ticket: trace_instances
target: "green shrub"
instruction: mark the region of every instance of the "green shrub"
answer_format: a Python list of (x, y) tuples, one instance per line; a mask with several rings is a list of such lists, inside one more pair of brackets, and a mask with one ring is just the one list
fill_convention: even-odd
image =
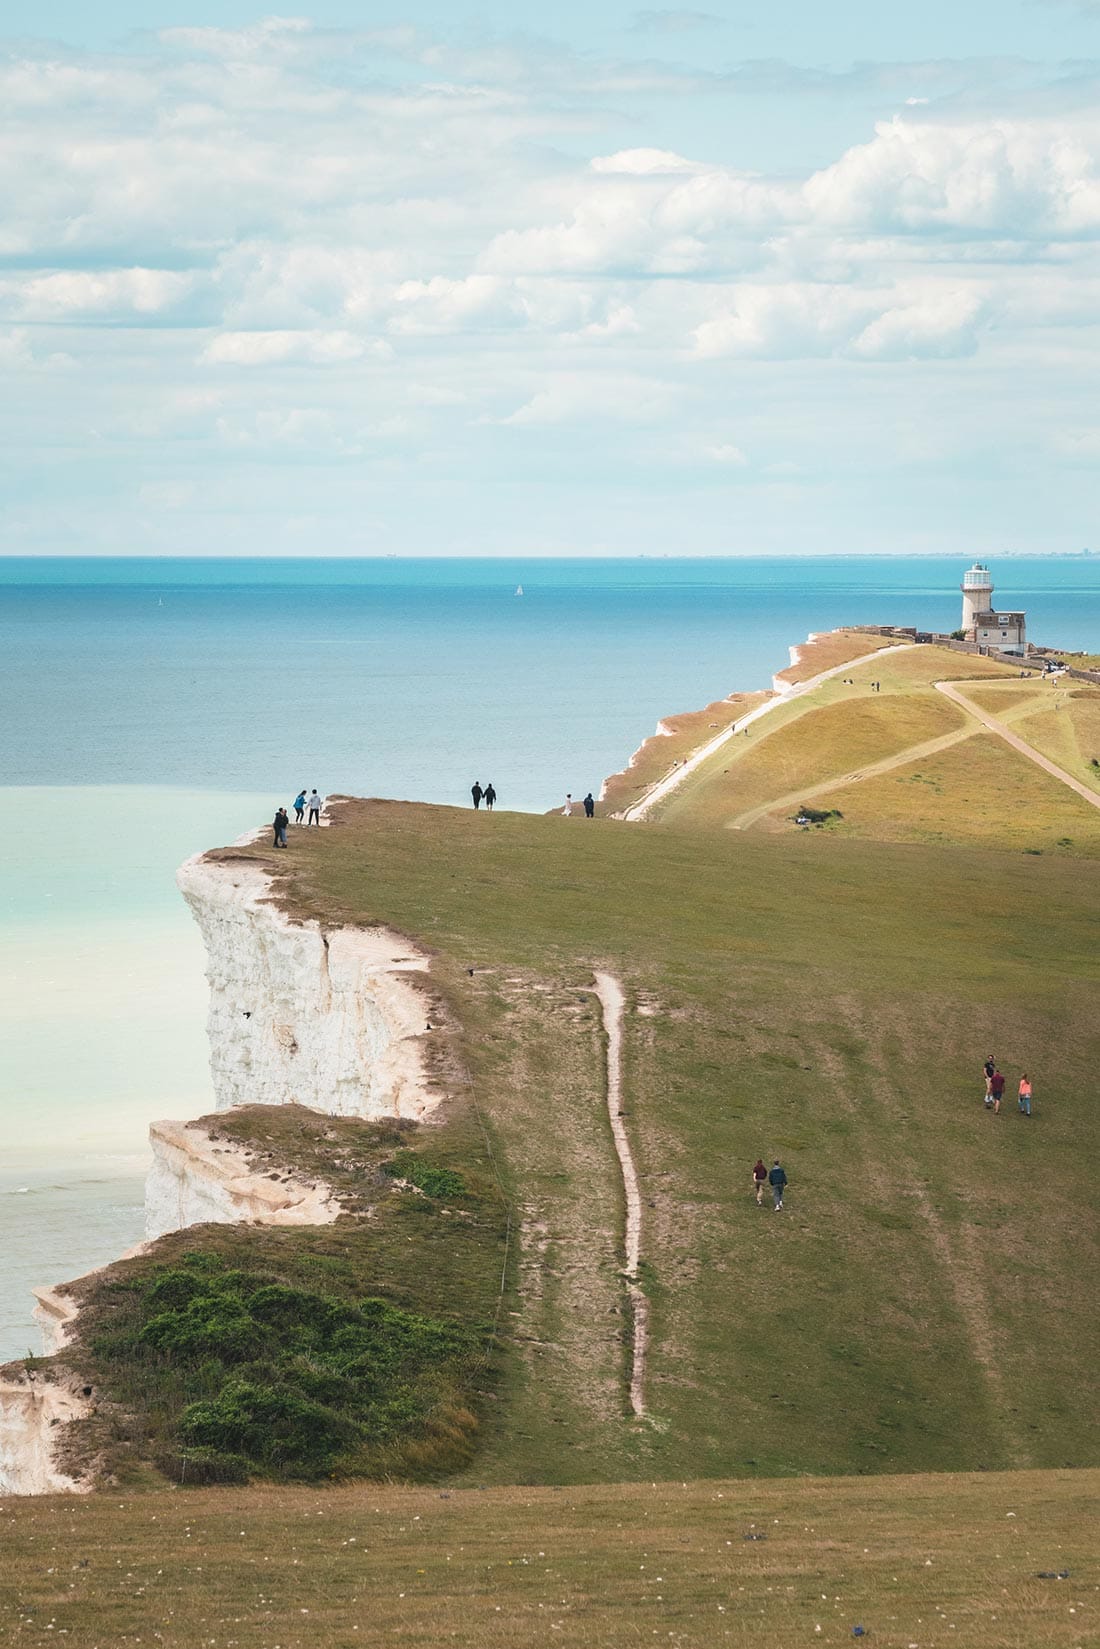
[[(148, 1366), (151, 1377), (169, 1380), (180, 1401), (169, 1442), (160, 1452), (179, 1482), (239, 1482), (250, 1473), (310, 1479), (354, 1467), (366, 1452), (430, 1427), (436, 1409), (450, 1396), (480, 1352), (481, 1333), (408, 1310), (378, 1297), (352, 1302), (227, 1264), (211, 1256), (188, 1256), (174, 1266), (160, 1268), (126, 1291), (137, 1298), (137, 1326), (132, 1320), (97, 1337), (98, 1354)], [(424, 1168), (430, 1184), (435, 1174), (461, 1186), (461, 1176)]]
[(406, 1180), (432, 1198), (460, 1197), (465, 1195), (467, 1188), (462, 1176), (455, 1171), (430, 1165), (412, 1151), (401, 1151), (389, 1162), (382, 1165), (382, 1171), (392, 1177)]

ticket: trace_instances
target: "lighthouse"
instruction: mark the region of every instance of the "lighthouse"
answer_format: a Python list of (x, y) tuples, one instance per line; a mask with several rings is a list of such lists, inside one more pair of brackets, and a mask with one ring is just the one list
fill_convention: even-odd
[(1022, 612), (997, 613), (992, 607), (993, 582), (989, 568), (976, 562), (963, 576), (961, 587), (962, 597), (962, 629), (967, 640), (977, 643), (981, 652), (996, 651), (1021, 655), (1026, 653), (1026, 615)]
[(963, 598), (961, 628), (969, 632), (974, 626), (979, 615), (990, 612), (992, 607), (993, 581), (988, 568), (981, 564), (976, 563), (964, 573), (961, 588)]

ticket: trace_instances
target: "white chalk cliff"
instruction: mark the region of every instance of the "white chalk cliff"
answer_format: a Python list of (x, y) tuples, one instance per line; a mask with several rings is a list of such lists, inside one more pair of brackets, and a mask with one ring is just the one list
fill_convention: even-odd
[(429, 1011), (425, 996), (407, 976), (426, 971), (427, 959), (407, 941), (387, 930), (339, 928), (325, 933), (317, 922), (294, 923), (271, 901), (269, 879), (260, 866), (243, 861), (212, 861), (197, 855), (183, 864), (176, 879), (199, 925), (206, 946), (211, 994), (208, 1024), (213, 1082), (218, 1110), (249, 1103), (297, 1103), (334, 1115), (423, 1119), (439, 1104), (426, 1079), (421, 1037), (426, 1035)]
[(145, 1187), (146, 1240), (202, 1222), (235, 1223), (252, 1221), (277, 1225), (321, 1225), (336, 1220), (341, 1207), (327, 1185), (303, 1180), (291, 1173), (262, 1173), (250, 1165), (247, 1152), (238, 1145), (214, 1139), (207, 1131), (194, 1124), (165, 1121), (150, 1125), (153, 1160)]
[[(443, 1098), (429, 1080), (423, 1052), (432, 1001), (411, 976), (427, 972), (428, 958), (400, 936), (382, 928), (323, 930), (317, 922), (295, 923), (272, 902), (270, 881), (261, 866), (242, 860), (210, 860), (199, 855), (182, 865), (176, 879), (204, 935), (211, 992), (208, 1026), (211, 1071), (218, 1111), (238, 1105), (296, 1103), (333, 1115), (427, 1119)], [(157, 1122), (149, 1128), (153, 1160), (146, 1187), (146, 1240), (203, 1222), (317, 1225), (336, 1220), (341, 1209), (330, 1188), (286, 1171), (273, 1176), (251, 1166), (246, 1149), (187, 1123)], [(66, 1424), (87, 1412), (89, 1405), (70, 1372), (43, 1370), (31, 1375), (15, 1366), (0, 1378), (0, 1494), (80, 1492), (90, 1486), (67, 1477), (54, 1462), (55, 1445)], [(77, 1307), (58, 1287), (35, 1289), (46, 1353), (61, 1350), (72, 1337)]]
[(70, 1375), (56, 1378), (44, 1371), (32, 1374), (25, 1371), (0, 1378), (0, 1492), (16, 1495), (36, 1495), (63, 1492), (85, 1492), (92, 1485), (72, 1478), (60, 1470), (55, 1459), (55, 1445), (65, 1424), (89, 1412), (90, 1404)]

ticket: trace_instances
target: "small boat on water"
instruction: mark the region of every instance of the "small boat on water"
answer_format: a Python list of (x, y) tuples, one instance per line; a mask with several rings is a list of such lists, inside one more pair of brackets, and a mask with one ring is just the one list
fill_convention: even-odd
[(520, 598), (524, 593), (522, 583), (516, 586), (515, 595)]

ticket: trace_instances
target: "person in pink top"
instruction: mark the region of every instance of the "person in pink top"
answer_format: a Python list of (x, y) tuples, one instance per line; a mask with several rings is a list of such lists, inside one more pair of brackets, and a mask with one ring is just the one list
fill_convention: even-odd
[(1018, 1104), (1020, 1112), (1030, 1117), (1031, 1111), (1032, 1086), (1027, 1073), (1023, 1073), (1020, 1079)]

